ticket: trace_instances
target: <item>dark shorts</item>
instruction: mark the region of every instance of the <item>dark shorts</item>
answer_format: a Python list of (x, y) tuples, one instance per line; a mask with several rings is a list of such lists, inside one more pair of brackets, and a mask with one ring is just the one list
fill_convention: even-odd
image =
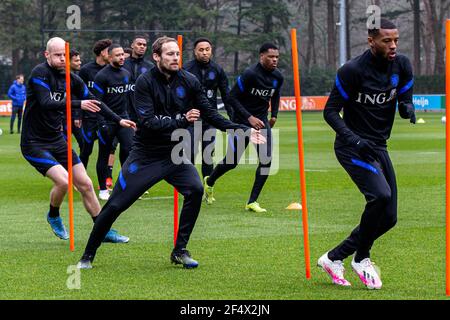
[[(67, 171), (67, 145), (64, 140), (60, 140), (60, 141), (53, 143), (48, 144), (36, 143), (29, 145), (22, 145), (21, 148), (22, 154), (27, 161), (39, 172), (45, 177), (47, 171), (52, 167), (56, 165), (62, 165)], [(81, 162), (77, 154), (72, 149), (72, 156), (73, 166)]]

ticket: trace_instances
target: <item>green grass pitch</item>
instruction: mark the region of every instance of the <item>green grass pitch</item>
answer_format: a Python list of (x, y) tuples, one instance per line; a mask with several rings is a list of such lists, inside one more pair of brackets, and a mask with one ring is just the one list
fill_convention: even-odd
[[(343, 288), (332, 285), (330, 279), (315, 266), (318, 257), (345, 238), (358, 222), (364, 205), (364, 199), (336, 160), (333, 150), (334, 134), (324, 121), (320, 113), (305, 113), (303, 117), (312, 276), (308, 281), (305, 277), (301, 217), (299, 212), (284, 210), (287, 205), (300, 200), (295, 113), (282, 113), (277, 124), (279, 131), (279, 172), (268, 179), (258, 202), (270, 212), (266, 214), (255, 214), (244, 211), (257, 165), (242, 165), (219, 180), (215, 189), (216, 202), (211, 206), (203, 205), (188, 248), (201, 265), (195, 270), (186, 270), (170, 264), (169, 257), (172, 247), (173, 225), (172, 201), (164, 197), (172, 196), (172, 188), (163, 182), (152, 189), (146, 200), (138, 201), (117, 220), (114, 227), (131, 239), (127, 245), (103, 244), (98, 252), (93, 269), (81, 272), (81, 290), (67, 289), (68, 268), (79, 260), (92, 227), (92, 221), (82, 206), (79, 195), (75, 192), (75, 252), (69, 252), (69, 243), (55, 237), (45, 219), (51, 182), (42, 177), (21, 157), (18, 134), (9, 135), (9, 118), (0, 118), (3, 134), (0, 138), (0, 299), (264, 299), (445, 299), (445, 127), (441, 122), (442, 114), (420, 113), (427, 123), (413, 125), (397, 117), (389, 144), (390, 154), (396, 170), (399, 193), (399, 217), (397, 226), (377, 241), (372, 249), (372, 257), (381, 270), (383, 289), (375, 292), (365, 289), (351, 269), (349, 258), (345, 263), (352, 288)], [(95, 157), (91, 158), (89, 173), (97, 186), (95, 172)], [(67, 202), (62, 208), (62, 218), (68, 224)]]

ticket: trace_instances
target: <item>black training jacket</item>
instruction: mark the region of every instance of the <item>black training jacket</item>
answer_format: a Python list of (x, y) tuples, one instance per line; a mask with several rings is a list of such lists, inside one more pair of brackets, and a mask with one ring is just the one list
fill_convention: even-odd
[[(395, 116), (397, 102), (402, 101), (406, 103), (412, 103), (413, 85), (413, 76), (412, 69), (409, 59), (403, 55), (399, 55), (392, 61), (374, 56), (371, 51), (367, 50), (361, 55), (349, 61), (338, 70), (334, 86), (325, 107), (324, 118), (337, 133), (336, 146), (348, 144), (349, 137), (355, 134), (361, 137), (375, 142), (380, 149), (386, 148), (386, 142), (390, 136)], [(344, 109), (343, 120), (338, 113)]]
[[(66, 111), (65, 86), (65, 73), (50, 67), (46, 62), (36, 66), (32, 71), (27, 86), (27, 98), (24, 116), (23, 130), (21, 137), (21, 145), (27, 145), (35, 143), (50, 143), (55, 142), (62, 138), (61, 124), (63, 116)], [(75, 74), (71, 73), (71, 88), (72, 110), (75, 118), (80, 118), (81, 114), (81, 101), (87, 99), (95, 99), (95, 96), (90, 92), (85, 84), (80, 77)], [(120, 122), (121, 118), (109, 109), (106, 105), (102, 103), (100, 111), (104, 117), (112, 120), (116, 122)]]
[(169, 153), (178, 141), (171, 141), (171, 135), (176, 129), (183, 128), (187, 128), (190, 124), (184, 116), (191, 109), (199, 109), (202, 118), (215, 127), (223, 131), (227, 129), (248, 129), (248, 127), (234, 123), (226, 119), (219, 114), (216, 109), (211, 106), (203, 92), (201, 85), (194, 75), (184, 70), (180, 70), (173, 74), (168, 81), (164, 74), (160, 72), (159, 67), (155, 67), (141, 75), (137, 80), (136, 84), (135, 95), (136, 109), (138, 117), (138, 128), (135, 138), (135, 146), (151, 153)]

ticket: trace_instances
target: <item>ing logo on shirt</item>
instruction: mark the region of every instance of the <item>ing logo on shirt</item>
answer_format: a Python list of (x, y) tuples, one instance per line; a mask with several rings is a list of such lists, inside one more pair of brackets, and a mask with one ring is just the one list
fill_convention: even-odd
[(65, 93), (55, 92), (50, 92), (50, 98), (51, 100), (59, 102), (60, 101), (65, 97)]
[(263, 97), (272, 97), (275, 92), (275, 89), (264, 89), (252, 88), (250, 92), (251, 92), (252, 95)]
[(208, 75), (208, 77), (210, 80), (214, 80), (216, 77), (215, 73), (212, 71), (210, 71)]

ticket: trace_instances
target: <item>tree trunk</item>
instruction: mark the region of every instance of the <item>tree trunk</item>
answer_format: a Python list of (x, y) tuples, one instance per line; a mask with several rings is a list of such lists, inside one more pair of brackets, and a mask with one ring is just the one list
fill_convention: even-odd
[(334, 13), (334, 0), (327, 0), (327, 28), (328, 38), (327, 45), (328, 49), (327, 60), (327, 64), (329, 68), (334, 69), (336, 66), (336, 29)]
[(313, 63), (315, 63), (316, 59), (315, 52), (315, 46), (314, 25), (314, 0), (308, 0), (308, 41), (306, 59), (306, 67), (309, 71), (311, 64), (311, 58), (313, 59)]
[[(238, 3), (238, 12), (237, 31), (237, 36), (239, 39), (241, 32), (241, 28), (242, 10), (242, 0), (239, 0)], [(235, 51), (234, 58), (234, 75), (236, 75), (238, 74), (239, 66), (239, 51)]]
[(351, 37), (350, 26), (351, 22), (350, 17), (350, 10), (353, 3), (353, 1), (348, 0), (344, 0), (346, 1), (346, 22), (347, 22), (345, 27), (346, 29), (346, 46), (347, 56), (347, 60), (350, 60), (352, 56), (351, 51)]
[(421, 73), (420, 48), (420, 0), (413, 0), (414, 23), (414, 42), (413, 46), (414, 50), (414, 72), (416, 75), (420, 75)]

